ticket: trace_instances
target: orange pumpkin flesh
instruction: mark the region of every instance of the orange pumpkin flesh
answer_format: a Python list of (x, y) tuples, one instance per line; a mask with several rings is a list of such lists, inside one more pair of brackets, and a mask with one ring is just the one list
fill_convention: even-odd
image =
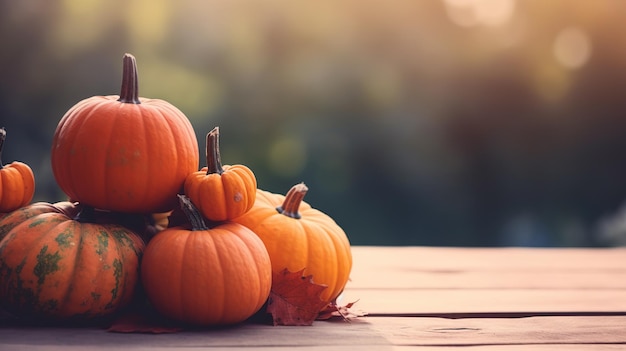
[(94, 96), (81, 101), (68, 110), (59, 123), (53, 137), (51, 160), (54, 176), (60, 188), (72, 199), (93, 207), (119, 212), (144, 213), (167, 212), (177, 205), (176, 196), (182, 188), (187, 175), (197, 170), (199, 165), (199, 154), (197, 140), (192, 125), (185, 115), (174, 106), (163, 100), (138, 97), (136, 59), (127, 53), (124, 57), (124, 70), (120, 96)]
[(212, 221), (221, 221), (230, 220), (243, 214), (249, 210), (255, 202), (257, 183), (254, 173), (245, 165), (226, 165), (222, 166), (219, 149), (219, 128), (215, 127), (206, 137), (206, 158), (207, 166), (198, 171), (191, 174), (186, 178), (184, 186), (185, 193), (205, 217)]
[(1, 156), (6, 136), (6, 130), (0, 127), (0, 213), (7, 213), (27, 205), (33, 199), (35, 188), (35, 179), (31, 168), (26, 164), (21, 162), (15, 161), (7, 165), (2, 165)]
[(152, 238), (145, 250), (142, 262), (142, 281), (146, 295), (156, 310), (167, 317), (190, 324), (206, 326), (235, 324), (246, 320), (261, 308), (269, 295), (271, 284), (271, 263), (267, 252), (260, 239), (246, 227), (233, 222), (224, 222), (211, 228), (207, 227), (201, 215), (185, 197), (180, 198), (186, 214), (190, 217), (191, 227), (177, 227), (165, 229)]
[[(19, 317), (51, 319), (86, 319), (109, 316), (128, 305), (134, 296), (138, 280), (139, 262), (145, 243), (134, 233), (123, 227), (111, 224), (97, 224), (84, 222), (81, 214), (74, 220), (57, 208), (52, 207), (50, 211), (30, 216), (11, 228), (0, 243), (0, 300), (6, 309)], [(38, 205), (33, 211), (43, 210), (44, 206)], [(2, 228), (6, 218), (0, 224)]]
[(309, 189), (303, 184), (297, 184), (284, 196), (261, 190), (257, 191), (256, 203), (249, 212), (233, 220), (248, 227), (262, 239), (269, 253), (272, 263), (272, 268), (275, 272), (279, 272), (286, 268), (290, 271), (295, 272), (304, 269), (303, 275), (312, 275), (314, 283), (328, 285), (327, 289), (321, 293), (321, 298), (327, 301), (332, 301), (342, 292), (348, 280), (352, 265), (352, 259), (349, 241), (345, 233), (332, 218), (320, 211), (313, 208), (307, 203), (302, 200)]

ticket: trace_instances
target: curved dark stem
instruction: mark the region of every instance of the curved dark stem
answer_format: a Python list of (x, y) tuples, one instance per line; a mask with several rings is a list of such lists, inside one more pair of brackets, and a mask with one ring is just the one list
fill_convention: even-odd
[(219, 127), (216, 127), (208, 133), (206, 137), (206, 154), (207, 174), (212, 174), (216, 173), (221, 175), (224, 171), (222, 167), (220, 151), (219, 150)]
[(0, 168), (2, 168), (4, 166), (2, 162), (2, 152), (4, 144), (4, 142), (6, 138), (6, 132), (5, 128), (0, 128)]
[(209, 228), (201, 214), (195, 206), (187, 196), (178, 194), (178, 196), (180, 205), (182, 210), (191, 223), (192, 230), (196, 231), (197, 230), (208, 230)]
[(308, 189), (304, 183), (300, 183), (293, 186), (286, 195), (282, 206), (278, 206), (276, 209), (278, 212), (286, 216), (296, 219), (300, 219), (301, 215), (298, 210), (302, 201), (308, 190)]
[(123, 73), (121, 89), (120, 96), (118, 101), (124, 103), (140, 104), (138, 89), (138, 78), (136, 60), (134, 56), (128, 53), (123, 56)]

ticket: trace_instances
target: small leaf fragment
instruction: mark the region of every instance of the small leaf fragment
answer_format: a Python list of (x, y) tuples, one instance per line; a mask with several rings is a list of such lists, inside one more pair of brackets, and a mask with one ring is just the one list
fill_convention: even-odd
[(362, 317), (367, 315), (367, 313), (363, 311), (357, 310), (352, 308), (358, 301), (351, 302), (345, 305), (338, 305), (336, 301), (332, 301), (323, 308), (319, 313), (317, 320), (328, 320), (336, 318), (340, 318), (345, 321), (349, 321), (354, 318)]

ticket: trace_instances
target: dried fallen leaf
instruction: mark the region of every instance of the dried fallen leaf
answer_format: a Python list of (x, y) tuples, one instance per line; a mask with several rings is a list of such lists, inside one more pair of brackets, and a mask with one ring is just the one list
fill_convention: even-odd
[(266, 311), (272, 315), (274, 325), (279, 325), (300, 326), (311, 325), (318, 315), (321, 309), (329, 303), (327, 301), (323, 301), (320, 297), (321, 292), (328, 286), (314, 283), (312, 275), (303, 276), (304, 269), (297, 272), (290, 272), (287, 268), (277, 273), (273, 272), (273, 281)]
[(354, 318), (362, 317), (367, 315), (367, 313), (363, 311), (357, 310), (352, 308), (359, 300), (352, 302), (345, 305), (337, 305), (336, 301), (332, 301), (321, 310), (318, 315), (317, 320), (328, 320), (336, 318), (340, 318), (345, 321), (349, 321)]

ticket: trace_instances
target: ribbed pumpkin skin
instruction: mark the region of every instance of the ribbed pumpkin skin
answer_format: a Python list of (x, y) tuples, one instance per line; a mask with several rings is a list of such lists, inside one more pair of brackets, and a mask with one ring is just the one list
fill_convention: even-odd
[(148, 213), (170, 211), (177, 203), (176, 194), (180, 191), (187, 175), (197, 170), (199, 165), (199, 150), (194, 130), (186, 116), (174, 106), (162, 100), (140, 98), (141, 104), (117, 102), (118, 96), (97, 96), (83, 100), (70, 109), (60, 121), (54, 134), (51, 155), (53, 173), (60, 188), (72, 199), (93, 207), (122, 212)]
[(184, 185), (185, 193), (193, 202), (207, 219), (214, 221), (221, 221), (230, 220), (245, 213), (254, 205), (256, 194), (257, 182), (254, 174), (246, 165), (223, 165), (224, 173), (220, 174), (215, 173), (207, 174), (207, 167), (202, 168), (200, 171), (190, 174), (187, 178)]
[(37, 202), (5, 214), (4, 216), (0, 218), (0, 241), (14, 228), (26, 220), (43, 213), (61, 213), (66, 215), (71, 218), (75, 217), (78, 213), (78, 207), (76, 207), (74, 203), (64, 201), (64, 202), (51, 203), (43, 202)]
[(5, 128), (0, 128), (0, 218), (5, 214), (27, 205), (32, 200), (35, 189), (35, 178), (32, 170), (27, 164), (17, 161), (4, 165), (1, 159), (3, 149), (7, 134)]
[(195, 325), (207, 326), (235, 324), (244, 321), (258, 311), (268, 298), (271, 285), (271, 265), (269, 256), (260, 239), (248, 229), (239, 224), (227, 222), (207, 230), (191, 230), (181, 227), (170, 228), (160, 232), (148, 243), (142, 261), (142, 281), (145, 292), (155, 309), (165, 316), (176, 320)]
[(132, 232), (120, 226), (83, 223), (71, 219), (64, 214), (49, 212), (30, 217), (8, 232), (4, 239), (0, 242), (0, 300), (5, 308), (17, 316), (50, 319), (85, 319), (107, 316), (126, 306), (131, 301), (138, 282), (140, 256), (144, 247), (143, 241)]
[(10, 212), (26, 205), (32, 200), (35, 189), (35, 180), (34, 175), (30, 167), (24, 163), (15, 161), (11, 163), (0, 167), (0, 213)]
[(344, 232), (331, 217), (302, 201), (299, 207), (300, 219), (292, 218), (279, 213), (276, 209), (284, 203), (285, 196), (258, 189), (255, 205), (244, 215), (233, 220), (248, 227), (262, 239), (271, 258), (273, 271), (278, 272), (286, 268), (293, 272), (305, 269), (303, 275), (313, 275), (313, 281), (318, 284), (324, 284), (329, 287), (321, 293), (321, 298), (327, 301), (332, 301), (342, 292), (348, 280), (352, 265), (352, 258), (349, 240)]

